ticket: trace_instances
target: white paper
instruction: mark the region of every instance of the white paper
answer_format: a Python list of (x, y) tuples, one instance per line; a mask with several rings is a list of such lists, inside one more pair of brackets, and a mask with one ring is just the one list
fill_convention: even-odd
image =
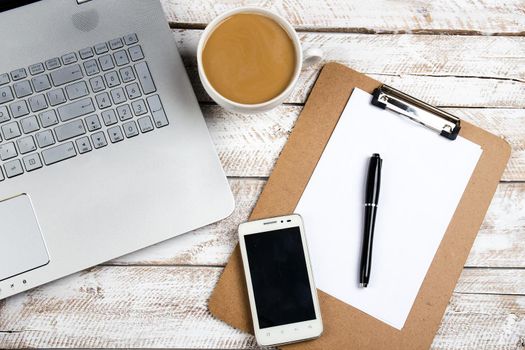
[[(407, 118), (371, 105), (371, 95), (355, 88), (295, 211), (303, 216), (316, 286), (325, 292), (398, 329), (402, 329), (429, 267), (482, 152), (479, 146), (461, 137), (451, 141)], [(365, 185), (369, 159), (373, 153), (379, 153), (383, 161), (381, 186), (374, 238), (371, 277), (368, 288), (359, 288), (359, 268), (363, 229)]]

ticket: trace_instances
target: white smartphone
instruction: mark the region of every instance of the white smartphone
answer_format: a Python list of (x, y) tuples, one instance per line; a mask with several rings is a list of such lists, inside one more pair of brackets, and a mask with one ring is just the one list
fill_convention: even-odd
[(264, 346), (286, 344), (316, 338), (321, 335), (323, 328), (317, 292), (314, 282), (302, 219), (300, 215), (295, 214), (271, 218), (244, 223), (239, 226), (239, 240), (255, 335), (258, 344)]

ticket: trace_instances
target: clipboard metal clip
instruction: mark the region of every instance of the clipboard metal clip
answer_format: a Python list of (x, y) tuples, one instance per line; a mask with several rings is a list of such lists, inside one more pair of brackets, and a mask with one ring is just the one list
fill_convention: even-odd
[(372, 104), (383, 109), (388, 109), (407, 117), (414, 121), (427, 127), (437, 132), (441, 135), (451, 140), (455, 140), (461, 128), (460, 119), (448, 113), (419, 100), (387, 85), (382, 85), (373, 92)]

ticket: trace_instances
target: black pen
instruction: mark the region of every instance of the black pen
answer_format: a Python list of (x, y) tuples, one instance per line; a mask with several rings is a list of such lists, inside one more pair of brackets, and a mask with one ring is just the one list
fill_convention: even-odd
[(380, 189), (382, 160), (379, 154), (375, 153), (370, 159), (367, 176), (365, 200), (365, 205), (364, 230), (361, 257), (360, 272), (360, 287), (367, 287), (370, 277), (372, 257), (372, 250), (374, 230), (377, 209)]

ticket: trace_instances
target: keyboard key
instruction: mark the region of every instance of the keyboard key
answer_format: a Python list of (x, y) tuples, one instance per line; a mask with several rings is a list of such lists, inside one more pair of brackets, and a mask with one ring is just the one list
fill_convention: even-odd
[(112, 50), (116, 50), (123, 47), (124, 45), (122, 41), (122, 39), (118, 38), (109, 41), (109, 45)]
[(102, 114), (101, 115), (105, 125), (108, 126), (116, 124), (118, 121), (116, 114), (114, 110), (109, 110), (102, 112)]
[(89, 47), (84, 49), (83, 49), (79, 51), (79, 56), (80, 54), (81, 59), (87, 59), (93, 57), (94, 55), (93, 51), (91, 47)]
[(102, 43), (95, 45), (94, 49), (98, 56), (99, 55), (103, 54), (109, 51), (108, 47), (106, 43)]
[(24, 165), (27, 172), (29, 172), (43, 167), (40, 157), (37, 153), (35, 153), (30, 155), (23, 158)]
[(137, 126), (135, 122), (136, 121), (130, 121), (128, 122), (123, 124), (123, 126), (124, 132), (127, 138), (131, 138), (138, 135), (139, 134)]
[(10, 105), (11, 114), (12, 114), (14, 118), (18, 118), (25, 115), (29, 114), (29, 110), (27, 104), (24, 100), (20, 100), (12, 103)]
[(28, 99), (30, 107), (33, 112), (37, 112), (42, 110), (48, 107), (48, 105), (45, 98), (43, 94), (33, 96)]
[(133, 115), (129, 106), (130, 105), (124, 105), (117, 108), (117, 112), (121, 121), (124, 121), (132, 118), (133, 116)]
[(124, 36), (124, 41), (126, 45), (132, 45), (138, 42), (138, 39), (137, 34), (133, 33), (131, 34), (127, 34), (129, 35)]
[(25, 69), (24, 68), (20, 68), (15, 70), (10, 73), (13, 81), (17, 81), (23, 79), (27, 77), (27, 73)]
[(3, 162), (4, 161), (11, 159), (17, 156), (18, 154), (16, 150), (15, 146), (13, 142), (12, 142), (0, 145), (0, 158)]
[(10, 87), (9, 86), (5, 86), (5, 87), (0, 88), (0, 104), (2, 104), (14, 100), (14, 96)]
[(37, 143), (40, 148), (44, 148), (54, 144), (55, 140), (53, 134), (51, 130), (45, 130), (36, 134), (36, 139)]
[(57, 57), (46, 61), (45, 64), (46, 68), (49, 70), (53, 70), (58, 68), (61, 67), (61, 63), (59, 58)]
[(141, 96), (142, 96), (140, 89), (137, 83), (133, 83), (131, 84), (126, 86), (126, 89), (129, 99), (135, 99)]
[(139, 42), (139, 37), (138, 39), (137, 34), (133, 33), (131, 34), (127, 34), (129, 35), (124, 36), (124, 41), (126, 44), (127, 45), (131, 45), (135, 44)]
[(86, 72), (87, 75), (90, 76), (97, 74), (100, 72), (97, 62), (95, 59), (94, 59), (84, 62), (84, 68)]
[(99, 109), (103, 109), (107, 108), (111, 106), (111, 101), (109, 96), (108, 93), (105, 92), (95, 96), (96, 101)]
[(0, 75), (0, 86), (3, 85), (4, 85), (10, 82), (10, 79), (9, 74), (5, 73), (1, 74)]
[(121, 69), (120, 70), (120, 74), (123, 82), (126, 83), (130, 82), (134, 80), (135, 80), (135, 75), (132, 68), (130, 67), (126, 67)]
[(58, 113), (60, 120), (64, 122), (79, 117), (92, 113), (96, 110), (94, 106), (91, 98), (87, 98), (62, 106), (58, 108)]
[(108, 87), (111, 88), (120, 85), (120, 81), (118, 75), (116, 71), (112, 71), (112, 72), (105, 74), (105, 79)]
[(156, 91), (156, 88), (150, 73), (148, 66), (146, 62), (141, 62), (137, 64), (136, 63), (135, 68), (137, 72), (137, 75), (142, 86), (143, 91), (145, 95), (152, 93)]
[(61, 142), (82, 135), (86, 133), (86, 131), (82, 120), (76, 120), (66, 124), (60, 125), (54, 128), (55, 133), (58, 141)]
[(6, 122), (10, 120), (10, 116), (8, 110), (6, 106), (0, 106), (0, 124)]
[(4, 180), (4, 177), (1, 166), (0, 168), (0, 182)]
[(105, 86), (104, 81), (101, 76), (98, 76), (91, 79), (90, 80), (90, 84), (93, 92), (96, 93), (101, 91), (105, 89)]
[(31, 95), (33, 92), (30, 84), (28, 80), (26, 80), (14, 84), (13, 86), (15, 91), (15, 93), (18, 98), (22, 98)]
[(45, 164), (47, 165), (51, 165), (59, 162), (76, 156), (76, 151), (73, 142), (66, 142), (68, 143), (61, 144), (57, 146), (47, 149), (42, 152), (42, 156)]
[(20, 160), (16, 159), (14, 160), (9, 162), (5, 164), (6, 177), (11, 178), (21, 175), (24, 172)]
[(20, 123), (22, 130), (25, 134), (31, 133), (40, 129), (36, 116), (32, 116), (22, 119)]
[(150, 117), (148, 116), (138, 119), (138, 121), (139, 127), (142, 133), (146, 133), (153, 130), (154, 129), (153, 124)]
[(169, 124), (167, 117), (163, 108), (162, 104), (158, 95), (155, 95), (148, 98), (147, 102), (151, 111), (153, 119), (155, 124), (158, 128), (166, 126)]
[(67, 86), (66, 88), (66, 92), (70, 100), (74, 100), (88, 95), (89, 91), (87, 85), (84, 81), (80, 81), (82, 82), (75, 83)]
[(112, 58), (111, 55), (105, 55), (99, 58), (99, 60), (100, 66), (102, 70), (103, 71), (107, 71), (112, 69), (116, 67), (115, 66)]
[(51, 88), (51, 84), (48, 76), (46, 75), (40, 75), (31, 79), (35, 90), (35, 92), (41, 92)]
[(11, 122), (11, 123), (3, 125), (1, 128), (5, 140), (10, 140), (17, 137), (21, 135), (20, 129), (17, 122)]
[(79, 154), (83, 154), (91, 151), (92, 149), (91, 144), (89, 140), (89, 137), (84, 137), (77, 139), (75, 142), (79, 152)]
[(32, 136), (26, 136), (28, 137), (21, 138), (16, 141), (20, 154), (26, 154), (28, 153), (37, 150), (36, 145)]
[(115, 126), (113, 127), (108, 129), (107, 131), (111, 142), (113, 143), (117, 143), (123, 140), (124, 138), (120, 126)]
[(44, 72), (45, 70), (44, 65), (41, 63), (38, 63), (34, 64), (29, 67), (29, 71), (31, 75), (36, 75)]
[(100, 129), (101, 127), (100, 121), (97, 115), (95, 114), (85, 118), (85, 123), (87, 127), (90, 132)]
[(50, 74), (52, 82), (53, 82), (54, 86), (59, 86), (70, 83), (83, 78), (83, 74), (81, 68), (79, 64), (74, 65), (65, 67), (59, 70), (54, 71)]
[(39, 114), (39, 117), (42, 127), (45, 128), (58, 124), (58, 119), (54, 110), (49, 110)]
[(127, 54), (125, 50), (120, 50), (115, 53), (114, 54), (115, 62), (117, 66), (122, 66), (128, 64), (129, 64), (129, 59)]
[(147, 108), (145, 104), (144, 100), (140, 99), (142, 100), (135, 101), (132, 103), (132, 107), (133, 111), (136, 116), (140, 116), (147, 113)]
[(74, 63), (76, 63), (78, 60), (76, 54), (77, 53), (71, 52), (73, 53), (69, 53), (62, 56), (61, 58), (64, 65), (68, 65)]
[(126, 102), (126, 96), (124, 91), (122, 88), (119, 88), (111, 90), (111, 96), (113, 100), (113, 103), (116, 105)]
[(107, 141), (104, 133), (102, 132), (98, 132), (96, 133), (91, 135), (91, 139), (96, 150), (97, 149), (107, 146)]
[(144, 55), (141, 46), (137, 45), (128, 49), (131, 59), (134, 62), (138, 61), (144, 58)]
[(66, 98), (64, 93), (62, 89), (60, 88), (51, 91), (47, 93), (47, 95), (49, 102), (51, 106), (55, 106), (66, 102)]

